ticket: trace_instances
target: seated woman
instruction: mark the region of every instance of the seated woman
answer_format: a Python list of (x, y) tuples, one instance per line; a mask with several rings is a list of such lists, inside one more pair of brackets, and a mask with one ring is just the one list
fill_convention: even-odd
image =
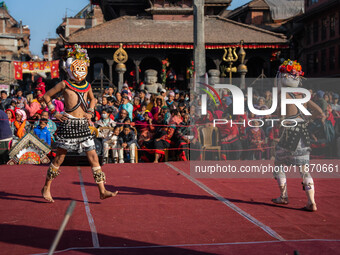
[(157, 118), (156, 114), (159, 114), (162, 108), (162, 107), (166, 105), (164, 100), (163, 97), (159, 96), (157, 96), (154, 101), (153, 104), (153, 108), (152, 106), (151, 112), (154, 118)]
[(35, 99), (31, 102), (28, 105), (27, 102), (24, 102), (26, 111), (29, 113), (29, 117), (33, 117), (42, 107), (41, 102), (43, 102), (43, 95), (42, 94), (38, 95), (36, 99)]
[(139, 109), (134, 112), (134, 119), (132, 119), (136, 122), (144, 119), (144, 116), (143, 118), (145, 111), (146, 113), (146, 105), (143, 104)]
[(12, 147), (13, 146), (18, 142), (19, 138), (20, 139), (28, 132), (30, 132), (30, 125), (28, 121), (26, 121), (27, 117), (27, 116), (24, 110), (18, 109), (15, 112), (15, 121), (13, 122), (12, 123), (11, 127), (13, 135)]
[(258, 126), (256, 127), (250, 127), (247, 132), (247, 139), (249, 147), (250, 148), (255, 150), (250, 151), (249, 154), (249, 159), (251, 160), (255, 159), (260, 160), (262, 159), (262, 155), (264, 151), (265, 139), (265, 134), (262, 128), (258, 127), (259, 125), (259, 121), (253, 120), (253, 126)]
[[(165, 151), (163, 150), (170, 148), (172, 136), (173, 136), (177, 125), (181, 122), (180, 118), (179, 121), (177, 118), (170, 120), (170, 125), (168, 126), (165, 125), (161, 126), (157, 133), (156, 132), (153, 148), (154, 146), (155, 152), (155, 158), (154, 163), (158, 163), (160, 158), (160, 157), (165, 155)], [(164, 120), (162, 115), (159, 114), (158, 118), (160, 118)]]
[(161, 155), (165, 155), (164, 149), (168, 148), (170, 147), (171, 139), (174, 133), (175, 127), (173, 128), (169, 128), (169, 126), (166, 126), (164, 120), (164, 116), (160, 114), (158, 114), (158, 116), (157, 120), (153, 120), (154, 133), (155, 133), (153, 139), (147, 140), (149, 139), (144, 140), (141, 146), (141, 158), (143, 161), (150, 162), (155, 158), (154, 161), (157, 164), (160, 159)]
[(179, 125), (176, 130), (176, 132), (174, 136), (176, 141), (177, 141), (176, 146), (180, 149), (179, 152), (179, 159), (183, 161), (187, 161), (188, 160), (189, 148), (190, 146), (190, 155), (194, 161), (195, 160), (200, 159), (200, 155), (201, 145), (198, 140), (198, 134), (197, 127), (195, 126), (191, 126), (190, 123), (189, 118), (189, 114), (184, 114), (183, 117), (183, 121), (179, 123)]
[(133, 118), (135, 118), (140, 110), (141, 106), (140, 103), (140, 98), (138, 97), (134, 97), (133, 106)]
[(269, 160), (275, 159), (275, 154), (274, 156), (275, 151), (274, 147), (275, 148), (279, 141), (281, 136), (280, 129), (280, 122), (276, 122), (275, 121), (274, 126), (275, 127), (269, 128), (268, 136), (268, 140), (267, 159), (271, 159)]
[(143, 116), (143, 119), (141, 120), (136, 121), (136, 126), (139, 136), (138, 142), (139, 146), (143, 146), (145, 140), (146, 141), (150, 141), (154, 135), (154, 132), (155, 128), (153, 125), (153, 117), (151, 113), (149, 112), (145, 112)]
[[(220, 132), (221, 145), (222, 151), (222, 157), (226, 160), (240, 160), (241, 156), (242, 148), (242, 144), (240, 140), (238, 125), (232, 125), (231, 126), (230, 121), (226, 124), (220, 125), (216, 125), (218, 128)], [(233, 122), (234, 121), (236, 121), (237, 116), (234, 116)]]
[(312, 121), (309, 125), (308, 128), (310, 133), (311, 141), (312, 155), (318, 157), (325, 157), (331, 155), (330, 148), (331, 148), (330, 144), (334, 141), (335, 135), (335, 131), (333, 126), (330, 120), (327, 120), (327, 116), (328, 112), (324, 112), (326, 116), (321, 119), (317, 119)]
[[(237, 116), (236, 121), (236, 122), (240, 123), (244, 123), (244, 125), (240, 125), (238, 126), (240, 142), (241, 142), (241, 147), (244, 148), (248, 148), (247, 134), (248, 128), (249, 130), (248, 122), (248, 118), (246, 112), (245, 114)], [(244, 160), (248, 159), (248, 155), (249, 151), (245, 150), (244, 149), (241, 153), (241, 159)]]
[(119, 106), (120, 106), (122, 102), (122, 98), (121, 93), (117, 91), (115, 95), (115, 99), (113, 103), (115, 107), (119, 108)]
[(14, 110), (10, 109), (8, 109), (7, 108), (6, 113), (8, 117), (9, 121), (10, 124), (15, 121), (15, 114)]

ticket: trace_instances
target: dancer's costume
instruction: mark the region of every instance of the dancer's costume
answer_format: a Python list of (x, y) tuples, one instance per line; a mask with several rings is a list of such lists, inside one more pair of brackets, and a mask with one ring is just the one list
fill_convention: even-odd
[[(303, 180), (303, 189), (306, 191), (308, 199), (312, 192), (314, 198), (314, 182), (309, 172), (305, 170), (304, 165), (309, 164), (310, 154), (310, 139), (306, 121), (301, 111), (297, 107), (298, 113), (295, 115), (286, 117), (286, 119), (296, 120), (297, 124), (295, 127), (284, 127), (282, 135), (276, 149), (275, 164), (276, 166), (285, 165), (295, 165), (300, 171), (301, 176)], [(295, 61), (287, 60), (280, 66), (277, 79), (278, 81), (278, 86), (294, 87), (298, 87), (301, 81), (301, 76), (303, 76), (303, 72), (301, 70), (301, 65)], [(280, 197), (271, 201), (282, 204), (288, 204), (288, 198), (286, 176), (283, 170), (274, 172), (274, 176), (278, 183), (281, 193)], [(296, 98), (295, 93), (289, 93), (290, 97)]]
[[(79, 153), (95, 150), (95, 144), (89, 128), (89, 124), (87, 118), (77, 118), (69, 114), (80, 107), (86, 112), (92, 115), (94, 114), (94, 109), (89, 108), (84, 98), (86, 92), (90, 90), (91, 86), (85, 79), (87, 75), (87, 68), (89, 64), (89, 60), (86, 50), (81, 48), (75, 44), (73, 48), (68, 50), (67, 60), (64, 63), (64, 67), (68, 74), (69, 80), (62, 81), (66, 84), (65, 90), (66, 89), (72, 90), (78, 97), (78, 102), (72, 109), (66, 110), (66, 115), (68, 119), (60, 123), (57, 131), (55, 147), (64, 149), (68, 151), (75, 151)], [(92, 168), (95, 181), (98, 183), (105, 181), (105, 174), (102, 172), (100, 166)], [(47, 177), (50, 181), (59, 175), (60, 169), (51, 164), (47, 172)], [(52, 104), (48, 106), (51, 113), (56, 114), (55, 108)]]

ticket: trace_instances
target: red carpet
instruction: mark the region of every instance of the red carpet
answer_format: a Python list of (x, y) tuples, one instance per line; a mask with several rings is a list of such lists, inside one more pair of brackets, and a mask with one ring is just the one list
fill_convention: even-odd
[[(310, 213), (299, 210), (306, 203), (299, 179), (288, 179), (290, 204), (286, 206), (277, 206), (270, 203), (271, 198), (278, 196), (276, 181), (269, 179), (197, 179), (203, 184), (229, 201), (283, 238), (288, 241), (280, 242), (261, 228), (218, 200), (181, 174), (169, 166), (175, 166), (183, 172), (189, 173), (189, 163), (171, 162), (171, 165), (161, 164), (110, 164), (103, 167), (107, 177), (106, 187), (110, 190), (119, 189), (119, 196), (103, 201), (99, 200), (98, 190), (93, 181), (90, 167), (80, 167), (81, 177), (75, 167), (63, 166), (61, 175), (53, 182), (52, 189), (55, 204), (45, 203), (40, 194), (40, 190), (43, 184), (47, 167), (37, 166), (0, 166), (0, 242), (1, 254), (38, 254), (47, 252), (62, 221), (67, 207), (71, 200), (77, 200), (77, 205), (58, 246), (57, 250), (66, 250), (57, 254), (292, 254), (296, 249), (302, 254), (340, 254), (340, 241), (339, 191), (340, 179), (316, 179), (316, 185), (318, 212)], [(82, 193), (82, 186), (88, 201), (88, 208)]]

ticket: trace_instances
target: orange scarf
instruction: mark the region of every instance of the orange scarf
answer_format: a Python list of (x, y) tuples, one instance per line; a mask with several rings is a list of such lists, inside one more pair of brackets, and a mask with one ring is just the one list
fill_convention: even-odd
[(21, 138), (24, 136), (25, 132), (25, 127), (26, 121), (25, 119), (21, 125), (18, 121), (13, 122), (15, 123), (14, 124), (17, 130), (17, 135), (20, 139)]

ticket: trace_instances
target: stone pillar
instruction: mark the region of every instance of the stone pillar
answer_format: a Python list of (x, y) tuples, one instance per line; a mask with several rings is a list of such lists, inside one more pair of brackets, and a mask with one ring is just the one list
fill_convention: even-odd
[(208, 71), (209, 79), (209, 85), (221, 84), (220, 83), (220, 71), (217, 69), (211, 69)]
[(205, 22), (204, 21), (204, 0), (194, 0), (193, 12), (194, 16), (194, 63), (196, 75), (197, 78), (205, 77), (204, 76), (206, 72), (206, 62), (205, 47), (204, 26)]
[(111, 83), (113, 84), (113, 78), (112, 69), (114, 61), (112, 58), (112, 60), (110, 59), (106, 59), (106, 61), (109, 66), (109, 78)]
[(140, 77), (139, 76), (139, 72), (141, 60), (133, 60), (133, 61), (135, 65), (135, 69), (136, 77), (135, 75), (136, 81), (137, 89), (139, 85), (139, 83), (138, 85)]
[(119, 78), (118, 81), (118, 91), (121, 91), (124, 83), (124, 74), (126, 70), (126, 68), (125, 64), (120, 63), (116, 65), (116, 69), (115, 69), (117, 72), (119, 76), (117, 77)]

